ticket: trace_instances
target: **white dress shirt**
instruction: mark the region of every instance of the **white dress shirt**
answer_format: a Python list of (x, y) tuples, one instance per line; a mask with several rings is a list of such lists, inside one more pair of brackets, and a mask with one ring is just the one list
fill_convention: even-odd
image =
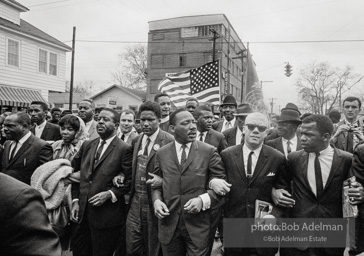
[(160, 122), (161, 124), (166, 122), (169, 121), (169, 115), (163, 118), (162, 117)]
[[(149, 135), (150, 143), (148, 147), (148, 156), (149, 156), (154, 144), (158, 134), (160, 130), (158, 127), (157, 131), (150, 136)], [(147, 143), (147, 138), (149, 137), (144, 134), (142, 140), (142, 144), (141, 153), (142, 155), (144, 151)]]
[[(14, 149), (14, 147), (16, 143), (17, 142), (13, 141), (11, 143), (9, 154), (9, 161), (10, 159), (11, 154), (14, 156), (15, 156), (18, 151), (29, 137), (31, 136), (31, 132), (29, 132), (21, 138), (18, 142), (17, 147), (16, 145), (15, 152), (13, 154), (12, 153)], [(24, 166), (26, 163), (26, 159), (24, 159)]]
[[(112, 140), (117, 136), (115, 135), (110, 138), (106, 140), (105, 139), (105, 143), (102, 151), (99, 157), (100, 160), (102, 156), (105, 152), (108, 147), (111, 144)], [(117, 200), (117, 198), (114, 193), (110, 190), (108, 190), (111, 194), (112, 198), (111, 199), (112, 203), (115, 203)], [(99, 148), (101, 144), (102, 139), (100, 138), (98, 146), (96, 150), (96, 153)]]
[(256, 149), (254, 150), (250, 150), (244, 143), (243, 148), (243, 157), (244, 161), (245, 173), (247, 176), (247, 168), (248, 158), (251, 151), (255, 152), (252, 155), (252, 174), (253, 176), (254, 172), (260, 153), (262, 148), (262, 145)]
[[(210, 197), (207, 192), (206, 193), (199, 195), (199, 197), (202, 201), (203, 204), (202, 209), (203, 211), (209, 209), (211, 205), (211, 201)], [(176, 141), (175, 142), (176, 152), (177, 154), (178, 162), (181, 163), (182, 153), (183, 151), (182, 144), (181, 144)], [(188, 159), (188, 157), (192, 143), (191, 142), (186, 144), (185, 153), (186, 151), (186, 159)]]
[[(323, 187), (324, 189), (326, 184), (329, 176), (332, 165), (334, 154), (334, 149), (330, 146), (327, 147), (327, 148), (320, 152), (319, 159), (322, 175)], [(307, 170), (307, 176), (311, 189), (316, 196), (316, 183), (315, 172), (314, 163), (316, 155), (315, 153), (309, 153), (309, 156)]]
[[(224, 119), (222, 128), (221, 132), (225, 131), (226, 130), (234, 127), (235, 125), (236, 118), (234, 117), (231, 121), (227, 121), (224, 117)], [(228, 127), (227, 128), (227, 124), (230, 122), (230, 126)]]
[(39, 138), (40, 138), (42, 134), (44, 129), (47, 122), (46, 119), (45, 121), (38, 126), (37, 124), (35, 127), (35, 136)]
[(124, 133), (120, 130), (120, 126), (117, 130), (117, 137), (122, 138), (120, 137), (124, 134), (124, 138), (123, 141), (126, 142), (127, 142), (128, 138), (130, 137), (131, 133), (136, 132), (135, 128), (133, 126), (130, 132), (126, 133)]
[(237, 145), (241, 144), (242, 139), (244, 135), (242, 131), (237, 127), (236, 136), (236, 140), (235, 145)]
[[(290, 140), (289, 139), (290, 143), (291, 151), (292, 152), (296, 151), (298, 142), (298, 139), (296, 135)], [(282, 144), (284, 151), (285, 156), (287, 157), (288, 154), (287, 149), (287, 142), (288, 140), (282, 137)]]

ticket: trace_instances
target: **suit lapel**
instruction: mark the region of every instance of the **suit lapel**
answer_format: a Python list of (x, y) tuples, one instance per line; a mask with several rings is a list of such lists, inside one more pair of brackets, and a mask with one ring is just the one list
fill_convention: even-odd
[(6, 141), (4, 145), (3, 158), (5, 158), (5, 166), (3, 167), (7, 167), (9, 165), (10, 149), (11, 144), (10, 142), (12, 141)]
[[(302, 172), (302, 176), (306, 185), (306, 188), (307, 186), (309, 192), (313, 198), (317, 198), (315, 194), (313, 192), (308, 180), (308, 164), (309, 154), (307, 152), (303, 151), (302, 158), (302, 166), (301, 170)], [(295, 168), (299, 168), (297, 165)]]
[(248, 185), (248, 181), (245, 173), (244, 162), (243, 156), (242, 145), (241, 147), (237, 147), (237, 148), (234, 155), (235, 155), (235, 161), (236, 167), (244, 182), (244, 183)]
[(197, 156), (198, 152), (197, 153), (198, 149), (198, 143), (199, 142), (196, 141), (192, 142), (186, 162), (185, 161), (184, 167), (182, 171), (182, 173), (185, 171), (192, 162), (195, 157)]
[(46, 138), (47, 132), (48, 134), (49, 126), (47, 121), (46, 123), (40, 138), (42, 139)]
[(212, 133), (210, 129), (209, 132), (208, 130), (206, 134), (205, 141), (204, 142), (211, 145), (210, 143), (212, 139), (212, 137), (211, 139)]
[(284, 150), (283, 145), (282, 137), (279, 137), (278, 142), (277, 140), (277, 145), (276, 149), (284, 154)]
[(113, 151), (117, 140), (119, 139), (116, 135), (113, 140), (112, 140), (110, 144), (102, 155), (100, 159), (97, 163), (95, 167), (93, 168), (95, 169), (97, 168), (99, 164), (101, 164), (105, 158), (109, 155), (111, 151)]
[(265, 146), (263, 145), (256, 164), (253, 174), (252, 178), (250, 179), (250, 183), (254, 182), (257, 178), (257, 177), (262, 175), (263, 173), (262, 171), (267, 161), (268, 155), (265, 149)]
[(19, 158), (31, 145), (34, 139), (34, 137), (32, 134), (23, 144), (19, 149), (13, 158), (9, 163), (8, 166), (9, 166)]
[(92, 166), (92, 169), (89, 171), (93, 172), (91, 171), (96, 167), (94, 166), (96, 153), (98, 144), (99, 144), (100, 139), (96, 139), (91, 143), (90, 154), (91, 154), (90, 157), (90, 162), (91, 160), (90, 166)]
[[(149, 155), (148, 156), (147, 165), (148, 165), (150, 160), (152, 159), (156, 152), (155, 148), (155, 145), (157, 145), (161, 146), (162, 144), (163, 138), (161, 132), (161, 130), (159, 130), (159, 132), (153, 145)], [(158, 151), (159, 148), (157, 148)], [(156, 146), (157, 147), (159, 147), (158, 146)]]
[(342, 161), (341, 156), (341, 155), (334, 147), (334, 153), (333, 160), (329, 175), (326, 183), (324, 188), (324, 192), (331, 182), (337, 171), (340, 169)]

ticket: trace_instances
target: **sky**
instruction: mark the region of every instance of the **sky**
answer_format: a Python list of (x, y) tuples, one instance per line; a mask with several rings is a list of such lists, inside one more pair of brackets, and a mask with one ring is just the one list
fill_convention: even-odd
[[(209, 14), (225, 14), (245, 45), (249, 42), (249, 47), (254, 60), (259, 78), (262, 82), (264, 96), (267, 103), (274, 101), (274, 113), (285, 106), (288, 102), (299, 104), (299, 99), (295, 85), (300, 69), (314, 61), (327, 61), (331, 66), (343, 68), (347, 65), (354, 67), (354, 73), (364, 75), (364, 1), (359, 0), (197, 0), (91, 0), (16, 0), (31, 10), (21, 14), (21, 18), (61, 41), (71, 46), (73, 26), (76, 26), (75, 82), (93, 81), (95, 85), (95, 93), (115, 83), (111, 74), (118, 67), (118, 55), (128, 46), (138, 43), (147, 43), (149, 25), (149, 21), (185, 16)], [(364, 79), (346, 94), (364, 94)], [(293, 66), (293, 75), (289, 77), (284, 76), (284, 66), (287, 61)], [(66, 79), (70, 80), (71, 53), (67, 53), (67, 68)], [(95, 41), (119, 41), (117, 42), (83, 42), (80, 40)], [(324, 41), (342, 41), (346, 42), (321, 42)]]

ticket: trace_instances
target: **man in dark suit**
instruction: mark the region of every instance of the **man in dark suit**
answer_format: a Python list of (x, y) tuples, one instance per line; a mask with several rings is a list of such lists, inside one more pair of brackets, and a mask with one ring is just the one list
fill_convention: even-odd
[(173, 136), (168, 133), (163, 131), (159, 128), (159, 124), (161, 116), (161, 108), (157, 103), (148, 101), (139, 106), (141, 124), (144, 133), (133, 140), (132, 186), (131, 184), (130, 203), (126, 224), (126, 247), (127, 255), (136, 255), (145, 256), (143, 255), (156, 256), (161, 255), (161, 247), (158, 238), (158, 228), (157, 230), (158, 221), (154, 214), (151, 193), (151, 187), (161, 187), (162, 183), (161, 178), (153, 174), (155, 155), (159, 149), (174, 140)]
[(52, 159), (53, 151), (51, 146), (46, 142), (34, 136), (29, 130), (31, 123), (30, 117), (25, 113), (19, 112), (7, 116), (4, 122), (4, 132), (7, 139), (4, 145), (4, 150), (2, 158), (2, 172), (11, 176), (29, 185), (30, 185), (30, 179), (36, 168)]
[[(244, 133), (244, 144), (230, 147), (225, 150), (221, 153), (222, 159), (226, 169), (227, 177), (227, 181), (232, 184), (230, 191), (227, 195), (225, 205), (224, 218), (254, 218), (255, 214), (255, 202), (257, 199), (273, 204), (271, 197), (271, 191), (274, 184), (275, 175), (280, 172), (285, 168), (286, 161), (284, 155), (274, 149), (263, 144), (263, 140), (267, 133), (268, 123), (267, 117), (260, 113), (251, 113), (245, 118)], [(256, 248), (225, 248), (225, 255), (244, 255), (248, 256), (253, 255), (274, 255), (279, 250), (276, 248)], [(277, 218), (283, 215), (283, 211), (275, 206), (270, 214)], [(254, 244), (253, 237), (245, 237), (250, 241), (249, 244)], [(224, 234), (231, 234), (230, 230), (225, 230)], [(225, 236), (225, 241), (230, 238)]]
[(358, 115), (361, 109), (361, 102), (359, 98), (355, 97), (347, 97), (343, 102), (343, 110), (345, 119), (341, 121), (337, 124), (337, 128), (334, 130), (334, 134), (332, 137), (332, 143), (338, 148), (346, 151), (352, 153), (354, 152), (356, 146), (364, 141), (364, 127), (363, 118), (358, 118)]
[(91, 99), (84, 99), (79, 103), (78, 108), (78, 115), (84, 122), (86, 126), (87, 131), (89, 135), (89, 139), (91, 140), (95, 139), (99, 137), (99, 135), (97, 131), (97, 121), (94, 120), (94, 111), (95, 105)]
[(120, 119), (120, 123), (119, 127), (117, 131), (117, 136), (125, 142), (131, 145), (133, 140), (138, 136), (138, 134), (135, 129), (134, 127), (135, 121), (135, 114), (132, 110), (126, 109), (121, 112)]
[(220, 133), (212, 129), (212, 125), (213, 115), (210, 107), (206, 105), (203, 105), (196, 108), (193, 114), (196, 120), (197, 132), (197, 139), (200, 141), (204, 142), (213, 146), (217, 149), (218, 153), (219, 153), (227, 147), (227, 144), (225, 138), (222, 133)]
[(247, 114), (254, 113), (249, 104), (247, 104), (243, 103), (238, 106), (237, 111), (234, 115), (236, 117), (236, 121), (237, 125), (234, 127), (224, 131), (223, 134), (224, 135), (228, 145), (228, 147), (236, 145), (243, 144), (244, 140), (243, 128)]
[(231, 95), (227, 95), (224, 99), (222, 104), (220, 105), (220, 109), (222, 113), (223, 119), (223, 120), (214, 123), (212, 127), (215, 131), (222, 132), (230, 128), (236, 127), (237, 123), (236, 122), (235, 116), (233, 115), (236, 111), (237, 105), (236, 99)]
[(281, 114), (278, 121), (278, 138), (268, 141), (264, 144), (276, 149), (281, 152), (287, 157), (288, 154), (292, 152), (297, 151), (301, 149), (301, 143), (300, 138), (296, 135), (298, 126), (302, 123), (300, 117), (299, 112), (294, 110), (284, 108), (281, 110)]
[(27, 255), (48, 256), (50, 255), (61, 256), (61, 249), (58, 237), (50, 225), (43, 199), (37, 191), (29, 186), (7, 175), (0, 173), (0, 210), (0, 224), (2, 228), (0, 230), (0, 255)]
[(211, 216), (210, 208), (217, 204), (221, 198), (214, 191), (209, 189), (209, 182), (215, 178), (225, 179), (225, 171), (221, 159), (219, 155), (214, 147), (196, 140), (196, 129), (195, 120), (191, 113), (186, 110), (178, 109), (170, 115), (171, 129), (175, 138), (175, 142), (171, 142), (162, 148), (156, 153), (155, 170), (155, 174), (163, 178), (163, 184), (161, 188), (157, 188), (153, 190), (153, 201), (156, 216), (159, 218), (159, 239), (162, 245), (163, 255), (207, 255), (209, 237), (211, 222)]
[[(72, 161), (72, 165), (75, 171), (80, 171), (80, 181), (79, 186), (72, 186), (72, 194), (73, 202), (71, 215), (73, 220), (78, 221), (79, 225), (77, 232), (73, 241), (73, 255), (91, 255), (95, 256), (102, 255), (107, 255), (112, 256), (115, 250), (120, 235), (125, 224), (125, 218), (126, 210), (125, 208), (124, 195), (130, 191), (131, 172), (132, 152), (131, 146), (124, 142), (116, 136), (116, 132), (119, 122), (119, 117), (117, 112), (112, 109), (106, 108), (101, 111), (98, 118), (97, 129), (100, 138), (84, 142), (80, 150)], [(113, 187), (112, 179), (121, 172), (124, 174), (124, 186), (120, 187)]]
[(35, 125), (31, 128), (31, 132), (37, 137), (48, 142), (52, 143), (55, 141), (62, 139), (60, 132), (60, 127), (57, 125), (46, 121), (46, 117), (48, 112), (48, 107), (46, 103), (39, 101), (33, 101), (30, 106), (28, 112), (31, 117), (31, 122)]
[[(333, 147), (330, 144), (331, 135), (333, 131), (333, 125), (331, 121), (327, 116), (321, 115), (310, 115), (302, 120), (301, 131), (301, 141), (303, 150), (293, 152), (288, 155), (288, 167), (285, 172), (279, 173), (274, 187), (279, 190), (271, 194), (276, 205), (287, 207), (291, 207), (290, 212), (290, 217), (295, 218), (343, 218), (342, 197), (343, 180), (347, 180), (352, 160), (352, 155), (346, 152)], [(322, 248), (311, 248), (309, 242), (301, 248), (289, 248), (281, 249), (281, 252), (285, 255), (309, 256), (313, 255), (328, 256), (338, 256), (343, 254), (345, 248), (329, 248), (323, 244)], [(349, 197), (352, 193), (349, 189)]]
[(162, 111), (161, 114), (161, 119), (159, 127), (164, 131), (171, 133), (170, 128), (170, 124), (169, 117), (171, 109), (171, 104), (170, 97), (167, 95), (169, 94), (161, 93), (159, 94), (157, 94), (154, 98), (154, 102), (158, 103), (160, 106)]

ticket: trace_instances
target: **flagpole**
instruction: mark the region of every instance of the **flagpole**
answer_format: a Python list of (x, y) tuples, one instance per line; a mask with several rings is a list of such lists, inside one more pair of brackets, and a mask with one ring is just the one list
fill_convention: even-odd
[(247, 42), (247, 60), (245, 72), (246, 73), (245, 76), (245, 84), (243, 88), (243, 96), (244, 94), (243, 102), (246, 103), (247, 97), (246, 98), (247, 94), (248, 77), (249, 67), (249, 61), (250, 55), (249, 46), (249, 42)]

